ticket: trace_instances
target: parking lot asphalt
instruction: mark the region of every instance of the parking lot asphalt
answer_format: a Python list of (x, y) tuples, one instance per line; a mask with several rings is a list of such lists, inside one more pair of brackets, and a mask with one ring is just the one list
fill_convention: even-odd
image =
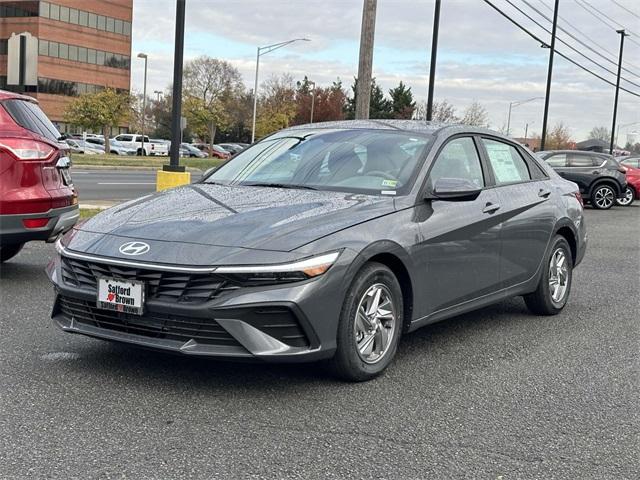
[(564, 312), (556, 317), (530, 316), (520, 297), (422, 329), (403, 338), (396, 360), (384, 376), (364, 384), (341, 383), (326, 375), (320, 366), (243, 364), (178, 357), (61, 333), (49, 320), (53, 294), (43, 271), (54, 247), (39, 243), (29, 244), (17, 258), (1, 267), (0, 288), (0, 478), (329, 478), (620, 479), (639, 478), (640, 438), (640, 206), (586, 212), (590, 241), (586, 257), (575, 273), (572, 295)]
[[(103, 169), (84, 169), (75, 166), (72, 171), (73, 182), (78, 194), (80, 205), (95, 202), (102, 202), (115, 203), (139, 197), (156, 191), (156, 171)], [(202, 173), (196, 172), (191, 172), (192, 182), (200, 179)]]

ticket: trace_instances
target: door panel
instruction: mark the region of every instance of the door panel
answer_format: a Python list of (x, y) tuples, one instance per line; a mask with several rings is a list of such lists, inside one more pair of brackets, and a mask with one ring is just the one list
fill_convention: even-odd
[(555, 208), (551, 199), (552, 187), (550, 179), (532, 182), (501, 186), (496, 189), (501, 206), (502, 224), (501, 237), (502, 249), (501, 254), (500, 275), (503, 287), (513, 286), (529, 279), (534, 275), (543, 257), (553, 229), (555, 225)]
[(422, 241), (417, 247), (417, 256), (422, 262), (420, 270), (424, 272), (425, 280), (418, 291), (418, 295), (423, 295), (427, 310), (426, 315), (497, 290), (499, 288), (500, 223), (498, 214), (500, 210), (484, 213), (483, 210), (499, 204), (495, 189), (482, 190), (478, 198), (472, 201), (456, 201), (432, 200), (416, 210), (421, 231)]
[[(424, 274), (424, 280), (418, 289), (427, 315), (496, 290), (499, 282), (500, 223), (497, 219), (499, 210), (498, 198), (495, 190), (484, 188), (474, 200), (447, 200), (435, 198), (427, 201), (416, 209), (417, 220), (421, 231), (421, 241), (417, 247), (418, 253), (417, 257), (421, 263), (419, 270)], [(485, 187), (487, 175), (482, 166), (476, 143), (473, 137), (453, 137), (439, 153), (429, 174), (427, 189), (431, 192), (438, 180), (446, 178), (464, 180), (477, 187)]]

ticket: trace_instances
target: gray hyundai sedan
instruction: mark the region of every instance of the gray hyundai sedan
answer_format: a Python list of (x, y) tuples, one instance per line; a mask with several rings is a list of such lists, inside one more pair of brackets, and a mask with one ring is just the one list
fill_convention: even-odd
[(576, 185), (561, 178), (520, 145), (492, 131), (462, 126), (440, 126), (418, 121), (349, 121), (299, 126), (280, 131), (251, 146), (199, 182), (147, 196), (111, 208), (72, 230), (57, 243), (58, 255), (47, 269), (56, 291), (53, 320), (65, 331), (188, 355), (281, 362), (326, 361), (340, 377), (356, 381), (371, 379), (385, 370), (396, 353), (401, 336), (420, 327), (515, 296), (522, 296), (533, 314), (552, 315), (561, 312), (569, 299), (573, 269), (583, 258), (587, 242), (582, 201)]

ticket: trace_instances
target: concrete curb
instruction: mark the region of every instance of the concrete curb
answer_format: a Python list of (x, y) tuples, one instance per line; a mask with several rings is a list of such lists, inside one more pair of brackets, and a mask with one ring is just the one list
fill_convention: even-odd
[(80, 210), (85, 209), (95, 209), (104, 210), (123, 202), (111, 201), (95, 201), (95, 203), (88, 204), (82, 203), (79, 206)]
[[(79, 165), (74, 163), (71, 169), (84, 170), (111, 170), (134, 171), (157, 171), (161, 170), (161, 166), (157, 167), (137, 166), (118, 166), (86, 165)], [(186, 171), (197, 173), (202, 173), (203, 170), (193, 167), (187, 167)]]

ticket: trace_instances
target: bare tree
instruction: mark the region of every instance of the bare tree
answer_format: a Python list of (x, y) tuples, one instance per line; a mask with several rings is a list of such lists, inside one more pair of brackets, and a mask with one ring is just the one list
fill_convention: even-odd
[(601, 140), (606, 142), (610, 142), (611, 136), (610, 130), (605, 127), (601, 126), (599, 127), (594, 127), (589, 134), (589, 139), (596, 139)]
[[(456, 115), (456, 110), (454, 106), (445, 99), (445, 100), (433, 102), (433, 110), (432, 121), (436, 123), (455, 123), (459, 122), (459, 118)], [(427, 116), (427, 101), (422, 101), (417, 103), (413, 118), (419, 120), (426, 120)]]
[(465, 109), (461, 123), (467, 125), (479, 127), (485, 127), (485, 128), (489, 126), (488, 115), (487, 110), (478, 101), (474, 101)]

